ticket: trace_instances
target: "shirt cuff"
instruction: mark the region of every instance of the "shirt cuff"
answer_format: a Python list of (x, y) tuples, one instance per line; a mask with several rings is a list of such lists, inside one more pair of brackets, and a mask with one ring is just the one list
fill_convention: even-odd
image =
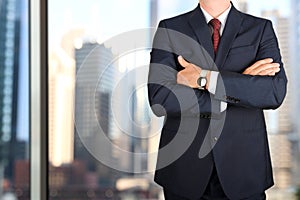
[[(210, 78), (210, 80), (208, 90), (210, 93), (215, 94), (217, 85), (217, 83), (219, 72), (213, 71), (211, 71)], [(222, 101), (220, 105), (220, 110), (221, 112), (225, 111), (227, 107), (227, 103)]]
[(221, 100), (220, 111), (222, 112), (226, 110), (227, 108), (227, 103), (222, 101)]
[(211, 71), (210, 76), (210, 78), (208, 90), (210, 93), (215, 94), (217, 85), (217, 83), (219, 72), (213, 71)]

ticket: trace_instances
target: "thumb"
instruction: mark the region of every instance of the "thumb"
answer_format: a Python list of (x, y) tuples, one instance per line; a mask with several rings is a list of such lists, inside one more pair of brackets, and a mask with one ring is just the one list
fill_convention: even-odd
[(180, 55), (179, 57), (178, 55), (178, 61), (181, 66), (185, 68), (189, 66), (191, 64), (188, 62)]

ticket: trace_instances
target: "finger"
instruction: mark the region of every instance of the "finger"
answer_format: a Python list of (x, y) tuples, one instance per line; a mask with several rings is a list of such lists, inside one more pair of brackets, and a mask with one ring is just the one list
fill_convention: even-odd
[(268, 75), (269, 76), (275, 76), (276, 74), (277, 73), (273, 72)]
[(189, 66), (191, 64), (185, 60), (182, 56), (178, 56), (178, 61), (181, 66), (185, 68)]
[(274, 68), (272, 72), (268, 75), (273, 76), (275, 76), (279, 71), (280, 73), (280, 68)]
[(272, 71), (266, 70), (268, 71), (263, 72), (257, 75), (262, 76), (274, 76), (277, 74), (273, 71)]
[(258, 75), (262, 75), (262, 76), (266, 75), (273, 76), (280, 71), (280, 68), (276, 67), (274, 68), (268, 69), (260, 72)]
[(273, 61), (273, 59), (271, 58), (265, 58), (267, 59), (260, 60), (254, 63), (253, 65), (246, 69), (247, 70), (248, 68), (248, 71), (251, 71), (262, 65), (270, 63), (274, 62)]
[(275, 76), (276, 74), (276, 73), (272, 71), (272, 72), (265, 74), (258, 74), (261, 76)]
[(261, 65), (267, 64), (270, 63), (274, 62), (273, 61), (273, 59), (271, 58), (268, 58), (260, 60), (255, 63), (254, 64), (254, 68), (259, 67)]
[(278, 68), (281, 66), (277, 63), (272, 63), (270, 64), (265, 64), (258, 67), (253, 71), (256, 71), (258, 74), (259, 72), (269, 69)]
[(280, 72), (281, 68), (280, 70), (280, 66), (279, 68), (275, 70), (275, 74), (276, 73)]
[(253, 70), (253, 71), (255, 74), (259, 74), (261, 72), (266, 70), (275, 68), (279, 68), (281, 66), (277, 63), (272, 63), (270, 64), (265, 64), (260, 66)]
[(274, 71), (276, 73), (280, 71), (280, 64), (276, 63), (270, 63), (272, 64), (268, 64), (262, 65), (258, 67), (254, 70), (246, 70), (242, 73), (244, 74), (251, 75), (268, 75), (268, 72), (270, 72)]
[(257, 74), (257, 75), (264, 76), (271, 75), (275, 75), (276, 73), (276, 71), (272, 69), (267, 69), (269, 70), (265, 70)]

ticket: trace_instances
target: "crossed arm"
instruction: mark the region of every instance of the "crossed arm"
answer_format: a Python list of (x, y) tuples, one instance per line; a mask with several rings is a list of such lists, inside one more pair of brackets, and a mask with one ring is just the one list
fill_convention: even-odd
[[(271, 22), (267, 21), (265, 25), (264, 32), (260, 41), (259, 47), (256, 58), (257, 62), (247, 68), (241, 73), (226, 71), (220, 71), (218, 77), (215, 95), (211, 94), (207, 91), (200, 91), (196, 82), (202, 69), (201, 66), (197, 66), (184, 60), (182, 57), (166, 51), (157, 49), (153, 49), (151, 55), (151, 62), (148, 80), (148, 91), (149, 101), (153, 111), (157, 116), (170, 115), (179, 115), (183, 113), (189, 115), (204, 113), (213, 113), (212, 107), (214, 103), (219, 105), (222, 101), (235, 106), (247, 107), (257, 109), (277, 109), (281, 104), (286, 94), (287, 79), (284, 71), (277, 40)], [(168, 36), (164, 31), (163, 40), (159, 40), (159, 36), (154, 42), (163, 42), (166, 44), (170, 44)], [(177, 71), (178, 62), (183, 68), (183, 70)], [(160, 23), (160, 27), (165, 28), (164, 23)], [(208, 82), (209, 84), (210, 73), (207, 73)]]
[[(178, 56), (178, 61), (180, 64), (184, 69), (178, 72), (177, 77), (177, 83), (180, 84), (185, 85), (192, 88), (198, 88), (197, 79), (198, 79), (202, 69), (200, 67), (188, 62), (181, 56)], [(275, 76), (280, 70), (280, 64), (278, 63), (273, 63), (273, 59), (271, 58), (265, 58), (267, 59), (260, 60), (256, 62), (245, 70), (242, 74), (246, 75), (259, 76)], [(208, 89), (210, 81), (210, 74), (211, 76), (210, 70), (207, 75), (207, 82), (206, 89)]]

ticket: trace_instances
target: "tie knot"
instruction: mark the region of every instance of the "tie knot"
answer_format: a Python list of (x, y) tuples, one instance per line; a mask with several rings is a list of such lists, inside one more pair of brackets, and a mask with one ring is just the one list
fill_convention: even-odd
[(213, 19), (208, 23), (211, 24), (214, 30), (219, 30), (221, 26), (221, 22), (217, 19), (215, 18)]

